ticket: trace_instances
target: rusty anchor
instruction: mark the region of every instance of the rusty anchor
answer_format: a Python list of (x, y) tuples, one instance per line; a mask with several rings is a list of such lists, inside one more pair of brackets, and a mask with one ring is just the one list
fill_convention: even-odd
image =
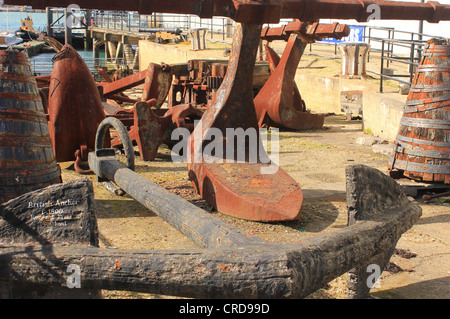
[[(374, 169), (361, 166), (347, 168), (347, 205), (349, 209), (349, 226), (334, 233), (321, 235), (300, 244), (273, 243), (265, 244), (258, 240), (213, 223), (215, 227), (205, 227), (200, 213), (194, 216), (184, 203), (173, 204), (171, 194), (155, 187), (110, 157), (115, 153), (97, 147), (95, 152), (89, 153), (89, 166), (101, 177), (115, 182), (148, 208), (166, 216), (180, 231), (190, 233), (196, 241), (209, 249), (181, 251), (150, 251), (112, 250), (75, 245), (62, 245), (56, 239), (52, 242), (45, 231), (36, 239), (36, 228), (27, 229), (31, 234), (26, 245), (2, 244), (0, 251), (1, 279), (6, 282), (45, 285), (50, 288), (64, 286), (67, 267), (75, 261), (83, 264), (82, 277), (85, 288), (127, 289), (163, 294), (202, 298), (300, 298), (308, 295), (343, 273), (352, 270), (354, 298), (366, 295), (370, 288), (366, 284), (368, 264), (377, 264), (382, 270), (402, 233), (409, 229), (420, 217), (421, 207), (409, 200), (392, 178)], [(200, 123), (196, 126), (189, 142), (195, 152), (209, 145), (206, 138), (214, 126), (225, 130), (228, 117), (235, 113), (241, 115), (232, 117), (234, 124), (242, 128), (259, 128), (251, 95), (251, 75), (262, 25), (267, 22), (278, 23), (280, 18), (301, 18), (305, 20), (315, 20), (321, 18), (336, 18), (364, 20), (367, 16), (363, 9), (373, 2), (387, 9), (385, 18), (417, 19), (435, 22), (450, 16), (450, 7), (435, 2), (403, 5), (397, 2), (370, 0), (348, 0), (344, 2), (332, 0), (290, 0), (273, 2), (232, 0), (209, 1), (179, 1), (179, 7), (165, 1), (140, 1), (120, 2), (79, 0), (80, 6), (107, 9), (137, 10), (142, 13), (156, 12), (191, 13), (206, 17), (221, 15), (230, 17), (243, 24), (238, 24), (227, 75)], [(11, 225), (30, 225), (25, 221), (17, 224), (17, 218), (30, 218), (30, 214), (17, 216), (14, 209), (28, 198), (23, 197), (1, 206), (2, 231), (11, 231)], [(39, 6), (48, 5), (61, 5), (61, 1), (5, 0), (6, 5), (18, 1)], [(220, 164), (193, 167), (194, 163), (189, 166), (195, 175), (203, 168), (216, 169)], [(83, 229), (94, 233), (95, 225)], [(227, 151), (224, 158), (235, 159)], [(227, 241), (222, 240), (221, 234), (227, 235)], [(263, 162), (264, 153), (257, 158)], [(207, 172), (203, 177), (211, 175)]]
[[(256, 116), (255, 108), (253, 103), (252, 82), (257, 49), (260, 41), (261, 25), (237, 24), (233, 40), (232, 51), (226, 74), (222, 83), (192, 134), (188, 142), (191, 152), (188, 156), (188, 171), (189, 177), (199, 194), (220, 212), (245, 219), (264, 221), (289, 220), (297, 218), (300, 213), (303, 197), (300, 187), (291, 177), (270, 160), (263, 147)], [(205, 148), (208, 147), (208, 134), (217, 129), (222, 133), (223, 141), (218, 147), (222, 149), (222, 157), (215, 156), (214, 160), (207, 160), (203, 156)], [(243, 138), (247, 139), (234, 144), (235, 136), (227, 137), (226, 131), (231, 128), (237, 128), (252, 135)], [(264, 170), (271, 170), (270, 174), (265, 174)], [(237, 154), (243, 149), (243, 154)]]
[(164, 63), (158, 64), (154, 63), (150, 63), (146, 70), (136, 73), (115, 81), (107, 80), (104, 82), (99, 82), (102, 88), (103, 97), (107, 99), (130, 102), (138, 102), (123, 95), (123, 91), (143, 84), (143, 92), (140, 100), (144, 102), (152, 99), (156, 99), (155, 107), (160, 108), (165, 101), (171, 86), (172, 78), (173, 74), (170, 66)]
[[(170, 149), (178, 142), (171, 139), (172, 132), (176, 129), (185, 128), (192, 132), (194, 127), (194, 121), (200, 119), (203, 114), (202, 110), (193, 106), (192, 104), (183, 104), (177, 105), (169, 109), (155, 109), (157, 103), (157, 99), (151, 99), (146, 102), (138, 102), (129, 110), (118, 110), (111, 116), (121, 120), (123, 124), (132, 123), (127, 126), (129, 128), (128, 133), (131, 139), (138, 147), (141, 158), (145, 161), (151, 161), (155, 159), (159, 148), (161, 144), (166, 144)], [(122, 148), (123, 144), (119, 136), (115, 136), (111, 142), (111, 147)]]
[[(107, 102), (103, 104), (106, 116), (118, 118), (128, 128), (128, 132), (132, 140), (138, 147), (142, 159), (146, 161), (151, 161), (155, 159), (160, 145), (164, 143), (171, 148), (175, 143), (171, 139), (171, 133), (174, 129), (181, 128), (188, 128), (191, 132), (193, 129), (193, 121), (200, 118), (204, 112), (192, 104), (185, 104), (177, 105), (168, 109), (161, 108), (167, 97), (170, 90), (173, 75), (172, 67), (166, 64), (160, 64), (150, 63), (148, 69), (116, 81), (101, 83), (104, 98), (109, 98), (115, 100), (134, 102), (133, 107), (128, 109), (123, 108), (112, 105)], [(118, 96), (127, 89), (144, 84), (141, 101), (135, 101), (124, 96)], [(116, 134), (111, 141), (111, 147), (122, 148), (123, 145), (120, 138)]]
[[(261, 100), (266, 90), (272, 95), (278, 95), (274, 92), (275, 82), (283, 81), (283, 77), (277, 77), (276, 70), (270, 77), (254, 101), (253, 98), (253, 70), (262, 29), (261, 25), (243, 25), (237, 24), (232, 47), (232, 52), (226, 74), (224, 79), (190, 138), (191, 156), (188, 162), (188, 173), (193, 185), (199, 194), (220, 212), (244, 219), (263, 221), (275, 221), (292, 220), (299, 217), (303, 200), (303, 194), (297, 182), (270, 159), (263, 147), (259, 131), (258, 110), (263, 109), (256, 107), (259, 95)], [(208, 145), (209, 130), (219, 129), (224, 137), (223, 144), (219, 146), (224, 150), (222, 158), (216, 157), (212, 160), (203, 158), (203, 152)], [(240, 140), (241, 145), (236, 145), (230, 150), (230, 145), (235, 144), (235, 135), (229, 138), (226, 133), (229, 128), (240, 128), (244, 132), (254, 132), (254, 139), (250, 142), (251, 136), (244, 135), (248, 140)], [(290, 76), (286, 76), (283, 91), (279, 93), (293, 98), (295, 73)], [(294, 57), (293, 65), (297, 66), (305, 45), (302, 41), (292, 36), (299, 49), (297, 56), (288, 50), (287, 56)], [(310, 40), (321, 37), (315, 23)], [(332, 31), (322, 35), (336, 34), (337, 25), (333, 25)], [(245, 153), (240, 160), (236, 155), (243, 148)], [(307, 24), (300, 23), (296, 30), (302, 30)], [(252, 150), (256, 148), (256, 156), (252, 159)], [(292, 109), (292, 102), (283, 105)], [(277, 104), (266, 98), (276, 109)], [(281, 66), (277, 70), (284, 71), (286, 67)], [(264, 171), (271, 171), (267, 175)], [(344, 34), (349, 31), (344, 29)]]
[(260, 127), (269, 126), (297, 130), (322, 128), (324, 121), (324, 115), (307, 112), (305, 103), (302, 98), (295, 82), (295, 75), (299, 63), (307, 44), (327, 37), (340, 38), (349, 34), (349, 26), (343, 25), (336, 23), (331, 24), (307, 23), (298, 20), (294, 20), (286, 25), (278, 28), (265, 27), (262, 31), (261, 38), (267, 41), (280, 40), (288, 41), (286, 47), (281, 58), (277, 54), (269, 45), (265, 45), (271, 71), (271, 75), (254, 99), (258, 122)]

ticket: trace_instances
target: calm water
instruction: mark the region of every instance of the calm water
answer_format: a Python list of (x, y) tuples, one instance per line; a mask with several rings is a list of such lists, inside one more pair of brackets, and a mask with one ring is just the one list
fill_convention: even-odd
[[(29, 16), (33, 21), (33, 26), (36, 31), (43, 32), (47, 29), (46, 13), (22, 12), (0, 12), (0, 31), (7, 31), (13, 33), (20, 28), (21, 20)], [(30, 57), (30, 61), (36, 75), (42, 75), (51, 74), (53, 64), (52, 59), (56, 53), (42, 53), (34, 57)], [(95, 71), (92, 50), (77, 50), (80, 55), (84, 59), (91, 71)], [(100, 50), (100, 59), (104, 58), (104, 54), (103, 50)], [(59, 17), (55, 12), (53, 19), (55, 22)]]
[(21, 19), (25, 19), (29, 16), (33, 21), (33, 25), (35, 30), (40, 31), (38, 32), (46, 31), (46, 13), (21, 12), (0, 12), (0, 31), (5, 31), (14, 32), (19, 28), (21, 23)]

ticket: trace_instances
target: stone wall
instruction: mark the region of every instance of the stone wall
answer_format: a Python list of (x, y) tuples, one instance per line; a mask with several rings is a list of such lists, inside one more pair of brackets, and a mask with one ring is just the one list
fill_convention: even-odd
[(396, 137), (407, 95), (402, 95), (398, 93), (379, 93), (379, 88), (377, 84), (372, 81), (368, 81), (357, 79), (350, 79), (337, 77), (327, 77), (310, 74), (302, 74), (298, 71), (296, 77), (296, 82), (302, 96), (305, 101), (307, 108), (316, 113), (327, 113), (344, 114), (341, 109), (341, 92), (358, 90), (362, 92), (363, 129), (368, 133), (388, 140), (393, 141)]

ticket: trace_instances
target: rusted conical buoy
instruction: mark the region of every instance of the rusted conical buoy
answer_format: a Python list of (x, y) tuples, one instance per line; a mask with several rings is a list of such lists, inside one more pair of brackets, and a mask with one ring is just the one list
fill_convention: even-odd
[(28, 192), (61, 182), (61, 173), (55, 159), (46, 118), (35, 78), (32, 73), (28, 56), (26, 52), (4, 50), (0, 52), (0, 204)]
[(49, 124), (50, 135), (53, 141), (55, 157), (58, 162), (71, 161), (75, 160), (75, 169), (80, 173), (86, 173), (77, 165), (81, 161), (87, 161), (87, 155), (90, 150), (94, 150), (97, 127), (105, 117), (101, 100), (96, 83), (89, 69), (84, 61), (72, 46), (66, 44), (61, 50), (53, 59), (55, 63), (53, 69), (49, 87), (48, 106)]
[(431, 39), (426, 45), (423, 57), (418, 67), (409, 93), (397, 136), (395, 142), (394, 151), (389, 160), (390, 175), (395, 178), (402, 175), (411, 179), (426, 182), (436, 182), (450, 184), (450, 43), (442, 39)]

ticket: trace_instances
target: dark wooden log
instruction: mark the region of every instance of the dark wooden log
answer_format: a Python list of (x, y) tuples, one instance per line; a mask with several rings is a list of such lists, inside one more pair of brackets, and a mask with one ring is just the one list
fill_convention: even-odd
[[(89, 247), (52, 245), (48, 246), (5, 246), (0, 248), (0, 280), (39, 284), (58, 287), (66, 286), (68, 277), (67, 268), (71, 265), (79, 265), (81, 272), (81, 287), (92, 289), (114, 289), (199, 298), (304, 298), (333, 279), (352, 269), (368, 263), (383, 263), (387, 254), (392, 251), (401, 235), (417, 221), (421, 214), (420, 206), (400, 196), (396, 202), (394, 194), (401, 187), (388, 181), (388, 176), (376, 173), (371, 168), (361, 167), (348, 170), (350, 186), (350, 203), (349, 210), (358, 209), (356, 216), (361, 216), (356, 223), (336, 232), (320, 235), (300, 244), (287, 244), (277, 243), (236, 248), (168, 251), (147, 251), (104, 249)], [(383, 180), (375, 183), (367, 180), (365, 176)], [(393, 201), (385, 200), (390, 195)]]
[[(393, 214), (405, 207), (411, 207), (411, 202), (407, 197), (400, 186), (391, 178), (386, 178), (386, 175), (379, 171), (362, 165), (356, 165), (346, 167), (346, 175), (348, 218), (348, 225), (354, 225), (361, 221), (375, 219), (382, 212), (390, 212)], [(389, 247), (388, 247), (359, 265), (348, 273), (348, 297), (354, 299), (364, 298), (369, 292), (371, 287), (368, 283), (369, 276), (375, 277), (374, 269), (368, 266), (373, 265), (379, 269), (379, 276), (387, 264), (394, 251), (396, 241)], [(415, 207), (416, 212), (417, 220), (420, 216), (421, 212), (420, 208)], [(392, 218), (397, 218), (395, 214)]]
[[(101, 156), (105, 151), (101, 149), (94, 152), (89, 153), (89, 163), (90, 167), (99, 177), (113, 182), (137, 201), (162, 218), (176, 229), (185, 235), (200, 247), (205, 248), (214, 248), (241, 247), (255, 245), (261, 245), (265, 243), (262, 239), (253, 236), (231, 226), (191, 203), (186, 200), (150, 181), (141, 175), (127, 168), (111, 156)], [(114, 155), (114, 151), (110, 154)]]

